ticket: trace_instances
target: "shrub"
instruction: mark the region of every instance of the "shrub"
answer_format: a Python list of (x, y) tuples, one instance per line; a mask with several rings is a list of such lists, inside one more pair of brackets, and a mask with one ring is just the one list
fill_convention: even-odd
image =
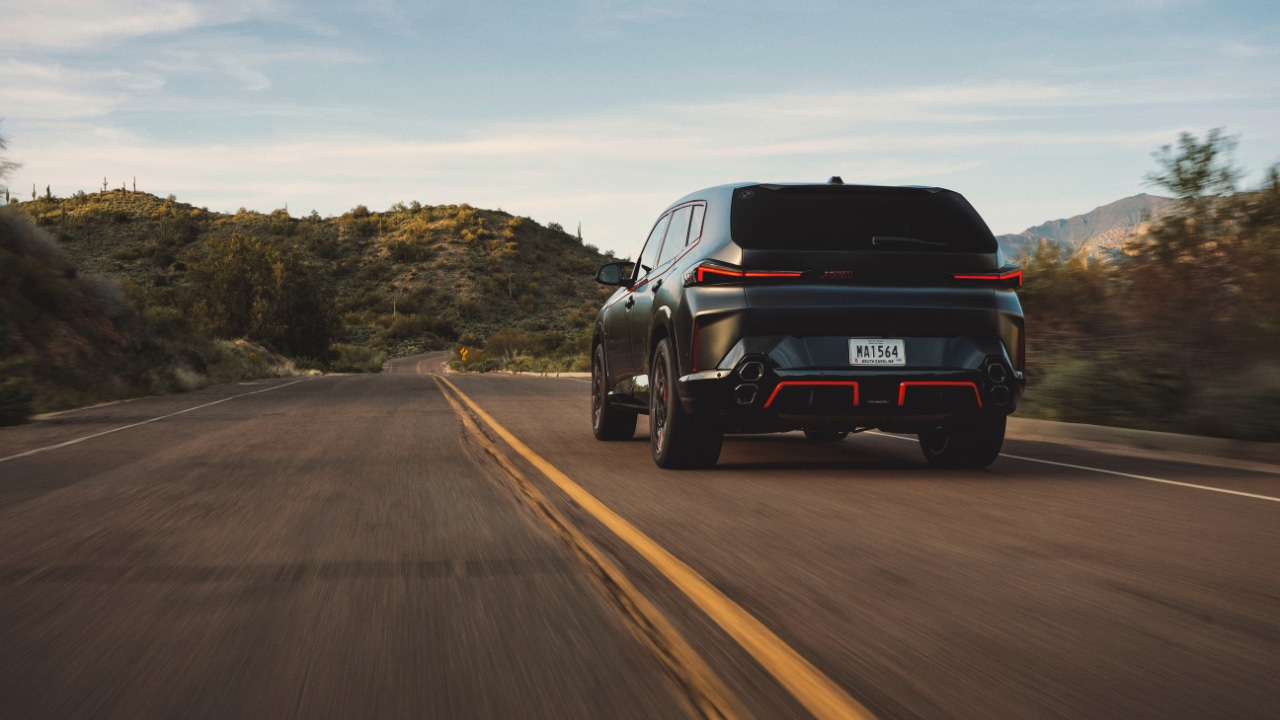
[(31, 391), (25, 378), (14, 377), (0, 382), (0, 426), (15, 425), (26, 422), (32, 414), (32, 402), (34, 395)]
[(383, 364), (387, 358), (387, 354), (383, 351), (359, 345), (343, 344), (337, 344), (333, 346), (334, 356), (329, 363), (329, 369), (333, 372), (362, 373), (373, 373), (380, 372)]
[(502, 328), (490, 335), (485, 342), (485, 349), (490, 355), (510, 360), (529, 351), (532, 344), (530, 336), (511, 328)]
[(399, 263), (421, 262), (427, 260), (431, 257), (431, 249), (420, 241), (404, 239), (397, 239), (387, 242), (386, 246), (388, 255), (392, 261)]
[(336, 325), (331, 299), (321, 288), (316, 275), (292, 246), (278, 242), (267, 242), (234, 234), (228, 239), (213, 238), (205, 244), (205, 256), (191, 259), (188, 272), (193, 300), (193, 311), (203, 330), (218, 338), (247, 337), (252, 340), (265, 343), (287, 354), (322, 359), (328, 357), (330, 341)]
[[(401, 339), (425, 334), (431, 326), (431, 322), (426, 318), (416, 315), (402, 313), (395, 316), (384, 326), (388, 329), (383, 334), (386, 339)], [(383, 324), (382, 322), (386, 315), (379, 319), (379, 324)]]

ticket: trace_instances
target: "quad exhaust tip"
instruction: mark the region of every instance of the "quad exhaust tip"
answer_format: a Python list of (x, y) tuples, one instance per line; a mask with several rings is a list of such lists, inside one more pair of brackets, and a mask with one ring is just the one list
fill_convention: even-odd
[(1002, 364), (997, 363), (993, 363), (987, 367), (988, 378), (994, 383), (1002, 383), (1006, 381), (1008, 377), (1008, 372)]
[(740, 405), (750, 405), (754, 403), (758, 394), (758, 390), (757, 386), (750, 384), (741, 384), (736, 387), (734, 391), (735, 400)]
[(738, 373), (740, 378), (746, 382), (755, 382), (760, 380), (764, 374), (764, 368), (763, 363), (756, 361), (750, 361), (743, 364)]
[(996, 386), (990, 389), (990, 397), (992, 402), (997, 406), (1006, 406), (1010, 401), (1011, 397), (1011, 393), (1008, 387), (1002, 386)]

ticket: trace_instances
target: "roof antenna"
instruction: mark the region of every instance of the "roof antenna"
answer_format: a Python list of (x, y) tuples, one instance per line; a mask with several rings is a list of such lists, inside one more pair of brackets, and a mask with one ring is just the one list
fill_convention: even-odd
[(840, 176), (833, 176), (828, 180), (828, 184), (835, 185), (843, 185), (844, 183)]

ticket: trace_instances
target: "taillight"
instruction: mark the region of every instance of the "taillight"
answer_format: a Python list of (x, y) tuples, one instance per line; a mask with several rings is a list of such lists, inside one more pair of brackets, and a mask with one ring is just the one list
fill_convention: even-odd
[(758, 280), (799, 278), (803, 276), (803, 271), (772, 271), (744, 270), (733, 266), (708, 263), (704, 263), (687, 272), (684, 276), (684, 286), (740, 283), (745, 281)]
[(976, 282), (986, 284), (997, 285), (1008, 288), (1018, 288), (1022, 286), (1023, 278), (1021, 269), (1011, 266), (1007, 266), (998, 271), (987, 273), (976, 273), (956, 274), (952, 275), (955, 280)]

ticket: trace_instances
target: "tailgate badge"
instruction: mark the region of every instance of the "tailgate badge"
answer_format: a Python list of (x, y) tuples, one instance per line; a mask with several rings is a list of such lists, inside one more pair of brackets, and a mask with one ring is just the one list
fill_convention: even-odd
[(849, 270), (829, 270), (822, 272), (818, 279), (821, 281), (845, 281), (853, 279), (853, 271)]

